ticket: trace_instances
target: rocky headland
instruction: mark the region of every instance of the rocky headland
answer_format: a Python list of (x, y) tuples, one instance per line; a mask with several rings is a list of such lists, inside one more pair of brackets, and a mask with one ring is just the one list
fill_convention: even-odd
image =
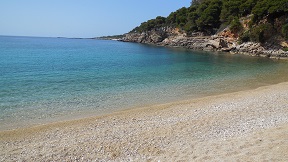
[(266, 57), (278, 59), (288, 59), (288, 51), (283, 50), (288, 47), (288, 41), (283, 41), (277, 42), (271, 41), (263, 43), (253, 42), (249, 42), (239, 43), (239, 36), (231, 31), (229, 28), (227, 28), (220, 32), (214, 35), (206, 35), (201, 32), (197, 32), (193, 33), (189, 36), (183, 31), (177, 28), (167, 27), (163, 27), (156, 30), (153, 30), (140, 33), (136, 32), (132, 33), (131, 32), (124, 35), (125, 36), (119, 40), (121, 41), (128, 42), (132, 42), (157, 45), (162, 46), (177, 47), (181, 47), (194, 50), (213, 51), (228, 52), (232, 54), (242, 54), (254, 56)]
[(193, 0), (190, 7), (183, 7), (171, 13), (166, 17), (159, 16), (142, 23), (118, 40), (126, 42), (133, 42), (157, 45), (161, 46), (180, 47), (196, 50), (213, 51), (228, 52), (234, 54), (241, 54), (281, 59), (288, 59), (288, 4), (287, 0), (277, 0), (279, 1), (265, 0), (254, 1), (248, 0), (231, 0), (227, 1), (219, 0)]

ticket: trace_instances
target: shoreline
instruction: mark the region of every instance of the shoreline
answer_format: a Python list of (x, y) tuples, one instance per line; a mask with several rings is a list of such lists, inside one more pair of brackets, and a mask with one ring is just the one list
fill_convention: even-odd
[[(284, 82), (278, 84), (270, 85), (248, 90), (241, 91), (176, 102), (120, 111), (102, 116), (85, 118), (77, 120), (59, 122), (27, 128), (5, 131), (0, 131), (0, 159), (9, 161), (13, 159), (34, 160), (70, 160), (74, 159), (85, 160), (112, 160), (119, 161), (131, 159), (138, 161), (145, 161), (149, 159), (153, 161), (169, 159), (178, 160), (217, 160), (228, 159), (273, 160), (287, 160), (288, 158), (286, 154), (288, 137), (288, 89), (288, 82)], [(283, 154), (277, 151), (277, 147), (282, 149)], [(270, 146), (276, 146), (271, 150)], [(257, 148), (262, 148), (258, 151), (257, 152)], [(31, 150), (26, 152), (22, 150)], [(229, 146), (232, 142), (233, 146)], [(253, 157), (251, 152), (254, 152)]]
[(199, 95), (187, 98), (187, 97), (180, 99), (174, 100), (170, 102), (149, 103), (142, 106), (124, 107), (118, 107), (114, 109), (108, 110), (99, 111), (95, 110), (75, 112), (71, 113), (73, 114), (68, 114), (53, 118), (44, 120), (34, 121), (29, 121), (25, 124), (21, 123), (13, 123), (12, 125), (4, 126), (0, 126), (0, 133), (5, 132), (21, 130), (26, 130), (37, 128), (43, 128), (50, 125), (57, 125), (62, 123), (66, 123), (64, 125), (70, 122), (73, 123), (79, 121), (92, 119), (101, 118), (105, 116), (109, 116), (114, 114), (118, 114), (124, 112), (135, 111), (145, 109), (156, 108), (161, 107), (165, 105), (178, 105), (184, 103), (188, 103), (193, 102), (199, 99), (203, 99), (208, 97), (219, 96), (227, 94), (233, 94), (239, 92), (243, 92), (251, 90), (255, 90), (259, 88), (268, 86), (275, 85), (287, 82), (288, 83), (287, 78), (282, 78), (274, 80), (270, 79), (269, 81), (253, 83), (249, 81), (246, 86), (241, 86), (241, 88), (228, 89), (224, 91), (214, 92)]
[[(175, 48), (183, 48), (189, 50), (197, 51), (202, 52), (219, 52), (227, 54), (233, 55), (237, 54), (242, 55), (253, 57), (258, 57), (267, 58), (271, 59), (278, 60), (288, 61), (288, 51), (284, 51), (280, 49), (274, 49), (264, 50), (259, 52), (259, 51), (253, 52), (255, 51), (248, 51), (254, 49), (249, 49), (249, 47), (246, 47), (242, 49), (238, 49), (236, 50), (235, 51), (236, 47), (234, 47), (227, 51), (226, 48), (218, 48), (210, 47), (210, 45), (207, 40), (209, 40), (210, 39), (205, 40), (208, 42), (203, 43), (199, 43), (199, 45), (195, 46), (195, 47), (187, 45), (174, 45), (158, 43), (153, 43), (149, 42), (149, 43), (144, 42), (146, 43), (139, 42), (123, 40), (124, 39), (119, 39), (115, 41), (117, 41), (133, 43), (137, 43), (151, 45), (162, 47)], [(240, 46), (246, 46), (244, 45), (249, 44), (253, 47), (250, 48), (255, 48), (252, 46), (259, 46), (259, 44), (260, 43), (249, 42), (238, 45), (237, 47)], [(206, 46), (209, 46), (209, 48), (206, 48)], [(261, 48), (265, 48), (261, 46), (260, 46)], [(197, 44), (197, 39), (196, 42)]]
[(263, 43), (251, 42), (251, 41), (239, 43), (239, 37), (236, 37), (229, 29), (225, 29), (214, 35), (206, 35), (200, 32), (197, 32), (189, 36), (184, 32), (176, 28), (167, 27), (156, 30), (146, 31), (141, 33), (137, 32), (126, 33), (122, 38), (117, 40), (124, 42), (132, 42), (144, 44), (148, 44), (167, 47), (180, 47), (184, 48), (198, 51), (217, 52), (222, 52), (232, 54), (237, 54), (246, 55), (254, 57), (265, 57), (269, 58), (274, 59), (288, 60), (288, 51), (285, 50), (288, 46), (287, 40), (282, 40), (276, 43), (274, 41), (270, 41)]
[[(211, 49), (200, 49), (191, 47), (183, 46), (168, 45), (149, 43), (142, 43), (130, 41), (124, 41), (120, 39), (116, 40), (109, 39), (112, 41), (118, 41), (132, 43), (146, 44), (149, 45), (161, 47), (176, 48), (181, 48), (194, 51), (203, 52), (217, 52), (215, 53), (219, 52), (231, 55), (242, 55), (252, 57), (257, 57), (268, 58), (274, 60), (288, 61), (288, 52), (286, 51), (285, 50), (285, 55), (281, 56), (281, 52), (279, 55), (274, 55), (273, 52), (275, 52), (279, 50), (280, 49), (274, 49), (270, 50), (265, 53), (256, 53), (240, 51), (236, 52), (232, 51), (219, 50)], [(254, 43), (252, 42), (247, 42), (250, 43)], [(256, 42), (255, 44), (257, 44)]]

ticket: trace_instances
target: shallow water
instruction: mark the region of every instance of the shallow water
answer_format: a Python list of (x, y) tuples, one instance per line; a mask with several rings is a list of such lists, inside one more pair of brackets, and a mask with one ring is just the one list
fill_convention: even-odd
[(0, 130), (9, 129), (60, 120), (69, 117), (76, 118), (84, 114), (97, 115), (123, 109), (176, 101), (241, 90), (287, 81), (288, 63), (284, 61), (278, 61), (269, 59), (219, 53), (196, 52), (183, 49), (160, 47), (131, 43), (126, 43), (114, 41), (81, 39), (49, 38), (21, 37), (10, 37), (0, 36)]

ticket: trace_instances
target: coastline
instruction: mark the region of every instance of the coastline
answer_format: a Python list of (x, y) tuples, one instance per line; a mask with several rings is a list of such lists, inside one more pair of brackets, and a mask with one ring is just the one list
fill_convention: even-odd
[(211, 96), (190, 100), (151, 106), (129, 110), (125, 110), (97, 117), (93, 117), (70, 121), (66, 121), (37, 126), (28, 128), (0, 132), (0, 159), (5, 161), (22, 160), (102, 160), (123, 161), (132, 160), (136, 161), (197, 160), (228, 160), (235, 159), (259, 161), (266, 160), (279, 161), (283, 161), (287, 160), (288, 142), (288, 82), (261, 87), (255, 89)]
[[(284, 40), (276, 42), (270, 40), (264, 43), (251, 42), (247, 42), (239, 43), (239, 37), (229, 29), (227, 28), (214, 35), (205, 35), (204, 33), (198, 32), (192, 33), (191, 36), (187, 36), (187, 34), (177, 28), (168, 27), (166, 28), (157, 29), (140, 33), (132, 32), (125, 34), (120, 40), (117, 36), (118, 41), (140, 43), (160, 46), (175, 47), (180, 47), (184, 48), (198, 51), (219, 52), (223, 52), (233, 54), (238, 54), (251, 56), (255, 57), (265, 57), (275, 59), (288, 60), (288, 51), (283, 50), (288, 47), (288, 42)], [(112, 36), (108, 38), (113, 38)]]

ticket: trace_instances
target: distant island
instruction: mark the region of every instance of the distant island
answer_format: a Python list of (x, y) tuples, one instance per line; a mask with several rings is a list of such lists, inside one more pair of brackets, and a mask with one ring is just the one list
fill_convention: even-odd
[(114, 36), (100, 37), (103, 39), (111, 39), (124, 41), (159, 45), (163, 46), (182, 47), (196, 50), (215, 51), (221, 51), (225, 52), (246, 54), (248, 55), (275, 58), (288, 58), (288, 0), (198, 0), (193, 0), (188, 8), (184, 7), (172, 13), (167, 17), (163, 17), (159, 16), (154, 19), (149, 20), (143, 23), (126, 34)]

